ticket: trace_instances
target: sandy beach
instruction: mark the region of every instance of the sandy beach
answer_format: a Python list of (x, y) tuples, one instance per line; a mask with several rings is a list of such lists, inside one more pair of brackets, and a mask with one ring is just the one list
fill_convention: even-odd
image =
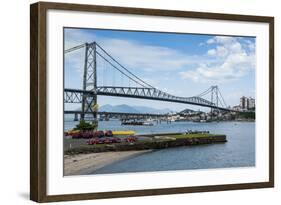
[(117, 161), (124, 160), (124, 159), (151, 151), (152, 150), (141, 150), (137, 151), (130, 151), (110, 152), (92, 153), (88, 154), (68, 155), (64, 155), (64, 174), (65, 176), (74, 175), (86, 174), (96, 170), (112, 163)]

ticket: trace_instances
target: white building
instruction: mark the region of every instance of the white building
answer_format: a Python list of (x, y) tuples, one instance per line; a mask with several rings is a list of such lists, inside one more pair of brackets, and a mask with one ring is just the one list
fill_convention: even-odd
[(249, 109), (255, 108), (255, 99), (251, 97), (247, 100), (249, 101), (248, 106)]
[(244, 96), (240, 98), (240, 105), (241, 109), (246, 110), (248, 109), (248, 98)]
[(250, 109), (255, 108), (255, 99), (251, 97), (248, 98), (244, 96), (240, 98), (240, 105), (239, 105), (242, 110), (246, 110)]
[(231, 109), (238, 111), (242, 110), (241, 109), (240, 105), (236, 105), (238, 106), (233, 106), (233, 108)]

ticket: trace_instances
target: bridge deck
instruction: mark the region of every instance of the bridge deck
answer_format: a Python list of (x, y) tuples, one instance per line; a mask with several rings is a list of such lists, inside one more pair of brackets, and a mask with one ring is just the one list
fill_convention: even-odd
[[(169, 115), (167, 114), (161, 114), (145, 113), (134, 113), (118, 112), (97, 112), (97, 114), (102, 115), (122, 115), (139, 116), (143, 116), (160, 117), (164, 117)], [(64, 114), (82, 114), (83, 112), (78, 110), (79, 111), (71, 110), (66, 110), (65, 109)], [(93, 114), (93, 112), (84, 112), (85, 115), (86, 114)]]
[(213, 108), (226, 111), (235, 111), (230, 109), (222, 107), (218, 107), (213, 103), (202, 98), (198, 97), (177, 97), (161, 91), (154, 88), (139, 88), (119, 87), (98, 87), (96, 93), (92, 91), (88, 91), (77, 89), (64, 89), (64, 103), (82, 103), (82, 97), (83, 95), (88, 97), (97, 95), (110, 96), (114, 96), (130, 98), (134, 98), (154, 100), (161, 101), (174, 102), (184, 104), (188, 104), (201, 106), (206, 107)]

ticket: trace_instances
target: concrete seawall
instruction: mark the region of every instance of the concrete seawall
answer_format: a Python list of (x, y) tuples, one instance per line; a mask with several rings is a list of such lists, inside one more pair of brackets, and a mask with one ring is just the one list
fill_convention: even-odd
[(139, 141), (132, 143), (120, 143), (110, 144), (102, 146), (88, 145), (84, 145), (80, 147), (69, 149), (65, 151), (65, 154), (70, 155), (76, 154), (95, 153), (103, 152), (116, 151), (126, 151), (139, 150), (158, 149), (162, 149), (171, 147), (188, 146), (198, 145), (203, 144), (222, 143), (227, 142), (226, 137), (225, 135), (211, 135), (213, 136), (203, 137), (182, 138), (180, 139), (164, 139), (148, 141)]

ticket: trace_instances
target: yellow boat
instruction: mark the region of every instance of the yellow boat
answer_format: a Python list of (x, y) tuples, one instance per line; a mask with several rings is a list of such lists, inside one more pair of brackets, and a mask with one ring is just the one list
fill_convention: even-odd
[(66, 132), (69, 134), (75, 134), (80, 132), (80, 130), (70, 130)]
[(129, 130), (126, 130), (122, 131), (112, 131), (112, 134), (115, 135), (134, 135), (135, 133), (135, 131)]

